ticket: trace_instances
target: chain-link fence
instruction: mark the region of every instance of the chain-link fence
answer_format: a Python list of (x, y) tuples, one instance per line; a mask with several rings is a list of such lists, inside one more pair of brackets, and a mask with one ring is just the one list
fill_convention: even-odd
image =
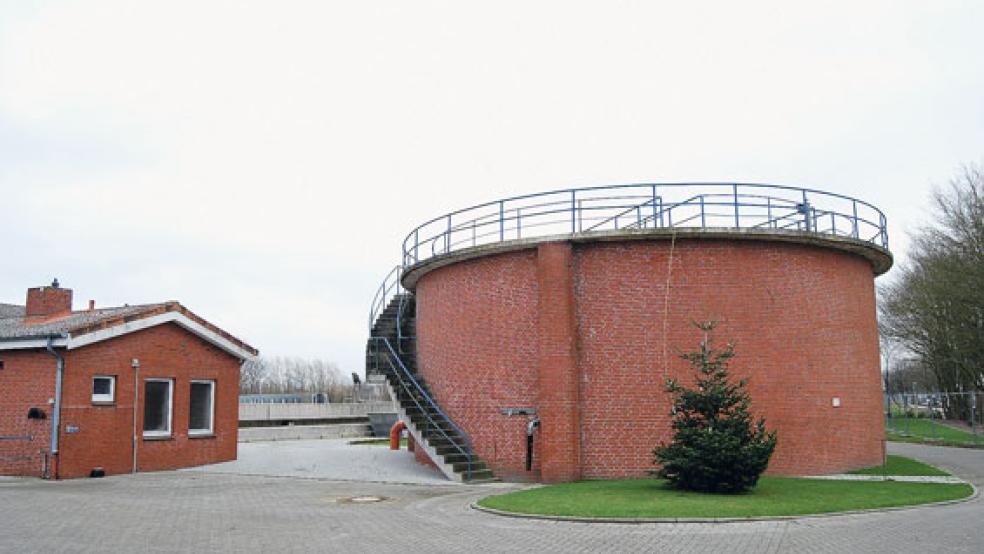
[(889, 440), (928, 442), (958, 446), (984, 446), (984, 409), (984, 392), (950, 392), (914, 393), (885, 394), (886, 429)]

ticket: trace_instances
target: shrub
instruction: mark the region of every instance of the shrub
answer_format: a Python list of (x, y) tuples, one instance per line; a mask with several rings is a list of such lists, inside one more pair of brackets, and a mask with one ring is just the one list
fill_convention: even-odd
[(694, 324), (705, 333), (697, 350), (681, 355), (696, 372), (695, 388), (686, 388), (674, 379), (667, 380), (667, 391), (673, 395), (672, 426), (674, 434), (671, 444), (661, 443), (653, 452), (656, 464), (662, 467), (654, 472), (677, 488), (702, 492), (737, 493), (753, 488), (767, 466), (777, 441), (776, 432), (766, 432), (764, 417), (754, 423), (749, 408), (752, 400), (746, 391), (747, 379), (730, 382), (727, 369), (728, 362), (735, 354), (732, 344), (720, 351), (711, 348), (709, 336), (715, 326), (714, 322)]

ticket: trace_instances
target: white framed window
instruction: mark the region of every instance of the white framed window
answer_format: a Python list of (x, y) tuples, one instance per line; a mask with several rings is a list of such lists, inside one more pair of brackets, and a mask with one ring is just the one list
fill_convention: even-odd
[(173, 381), (169, 379), (155, 379), (145, 379), (143, 437), (170, 437), (172, 429), (173, 399)]
[(210, 380), (192, 380), (190, 387), (189, 414), (189, 435), (208, 435), (214, 433), (214, 406), (215, 382)]
[(91, 401), (94, 403), (111, 403), (115, 401), (115, 386), (116, 376), (97, 375), (92, 378), (92, 390)]

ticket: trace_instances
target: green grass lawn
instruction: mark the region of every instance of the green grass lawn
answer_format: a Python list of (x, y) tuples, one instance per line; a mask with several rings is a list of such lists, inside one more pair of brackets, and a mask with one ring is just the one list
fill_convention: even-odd
[(902, 456), (888, 455), (886, 465), (878, 466), (848, 472), (852, 474), (867, 475), (886, 475), (909, 476), (949, 476), (949, 473), (930, 465), (908, 458)]
[(772, 477), (763, 477), (751, 492), (737, 495), (721, 495), (686, 492), (668, 488), (664, 480), (644, 479), (606, 481), (585, 481), (548, 486), (484, 498), (478, 502), (480, 506), (518, 513), (611, 518), (704, 518), (802, 515), (919, 504), (963, 498), (972, 494), (972, 487), (964, 484), (938, 484), (868, 481), (841, 481)]
[(960, 446), (976, 445), (984, 447), (984, 437), (978, 436), (972, 433), (946, 426), (924, 418), (888, 418), (886, 422), (886, 439), (892, 441), (925, 443)]

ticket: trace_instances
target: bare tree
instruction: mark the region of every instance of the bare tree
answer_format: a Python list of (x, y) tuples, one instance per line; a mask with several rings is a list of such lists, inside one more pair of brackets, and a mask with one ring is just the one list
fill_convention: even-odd
[(241, 369), (240, 394), (260, 394), (326, 393), (331, 402), (340, 402), (352, 395), (352, 382), (333, 362), (321, 359), (307, 359), (296, 357), (276, 357), (270, 358), (258, 357), (244, 363)]
[[(950, 392), (978, 390), (984, 388), (984, 169), (969, 165), (944, 188), (933, 190), (932, 201), (936, 222), (919, 230), (913, 236), (912, 250), (908, 260), (897, 270), (895, 279), (879, 289), (881, 330), (889, 340), (898, 341), (920, 364), (931, 372), (939, 390)], [(962, 417), (964, 406), (954, 405), (949, 417)]]
[(268, 372), (264, 359), (260, 357), (255, 357), (244, 362), (241, 367), (240, 384), (240, 394), (256, 394), (260, 393), (265, 378)]

